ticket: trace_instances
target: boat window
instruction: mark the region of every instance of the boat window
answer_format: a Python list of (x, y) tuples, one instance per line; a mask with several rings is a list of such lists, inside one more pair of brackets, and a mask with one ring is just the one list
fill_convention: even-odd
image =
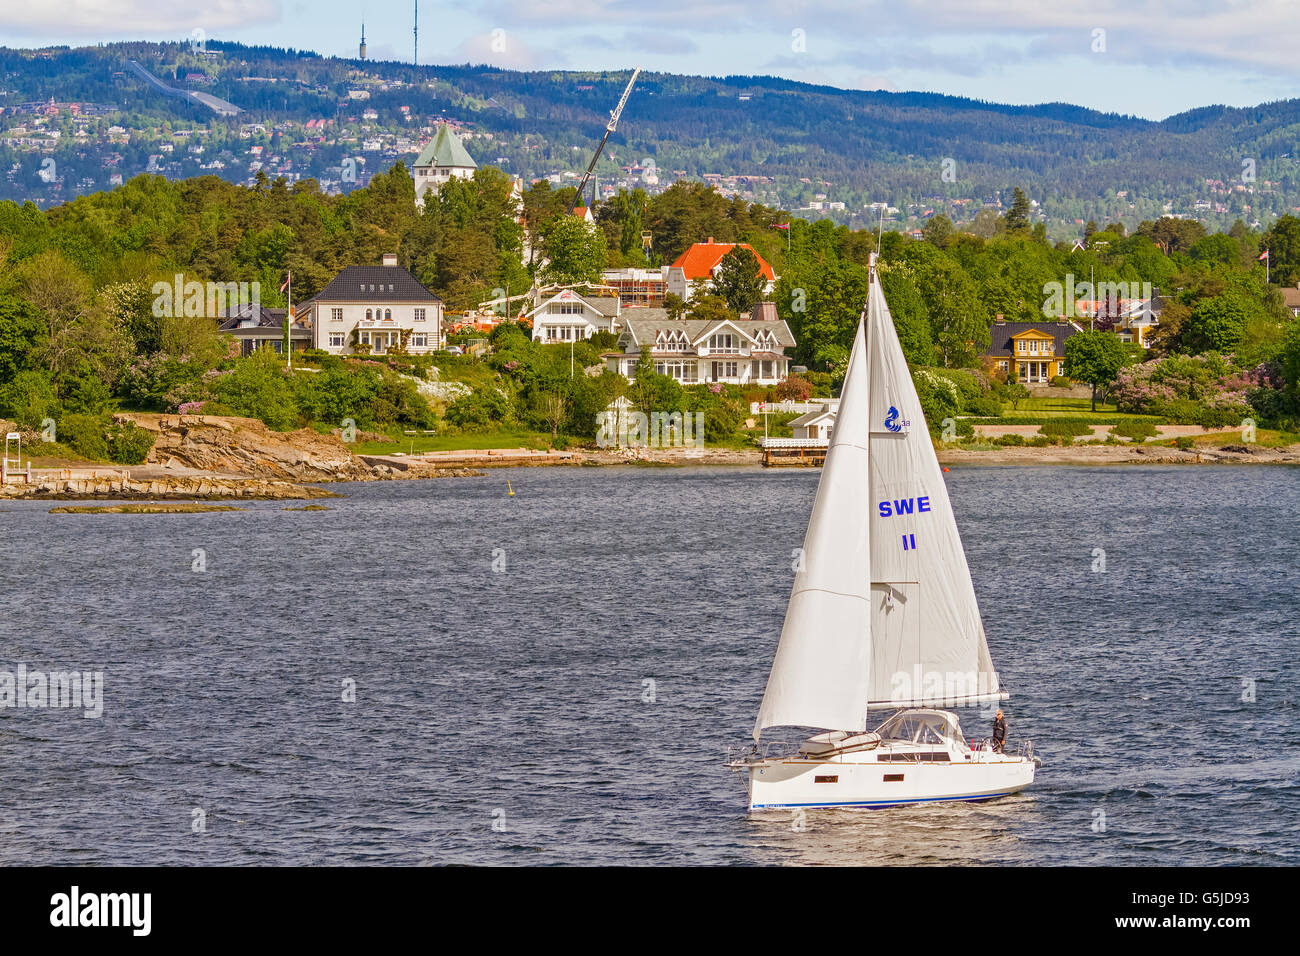
[(915, 742), (930, 744), (944, 744), (945, 740), (935, 727), (929, 724), (923, 724), (919, 730)]
[(944, 745), (951, 739), (961, 740), (959, 732), (955, 727), (950, 727), (948, 721), (936, 715), (930, 714), (901, 714), (893, 717), (880, 726), (877, 732), (882, 739), (915, 743)]

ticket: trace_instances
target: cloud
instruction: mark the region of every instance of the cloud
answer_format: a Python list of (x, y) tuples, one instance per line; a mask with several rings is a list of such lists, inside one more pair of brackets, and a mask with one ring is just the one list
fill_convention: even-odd
[[(659, 0), (651, 5), (639, 0), (504, 0), (477, 0), (476, 9), (489, 20), (539, 32), (564, 24), (582, 23), (587, 30), (653, 31), (678, 36), (690, 42), (705, 34), (787, 37), (793, 27), (806, 30), (809, 52), (820, 46), (855, 47), (884, 40), (917, 46), (918, 39), (953, 48), (967, 40), (1004, 45), (1042, 62), (1069, 56), (1106, 58), (1101, 61), (1184, 66), (1208, 63), (1256, 73), (1278, 72), (1300, 77), (1300, 58), (1294, 54), (1294, 25), (1300, 22), (1296, 0), (1051, 0), (814, 0)], [(967, 76), (981, 71), (975, 56), (955, 56), (950, 72)], [(1105, 30), (1105, 53), (1094, 52), (1095, 30)], [(987, 60), (982, 72), (997, 73), (1004, 60)], [(943, 63), (926, 63), (924, 67), (943, 69)]]
[(276, 22), (281, 17), (280, 0), (44, 0), (38, 3), (21, 3), (16, 0), (5, 0), (4, 29), (8, 35), (24, 37), (71, 36), (101, 37), (105, 35), (190, 35), (197, 27), (210, 36), (216, 31)]
[(568, 57), (561, 50), (535, 49), (524, 40), (520, 32), (497, 27), (489, 31), (473, 34), (461, 42), (450, 57), (441, 57), (442, 62), (466, 62), (524, 71), (549, 67), (568, 66)]

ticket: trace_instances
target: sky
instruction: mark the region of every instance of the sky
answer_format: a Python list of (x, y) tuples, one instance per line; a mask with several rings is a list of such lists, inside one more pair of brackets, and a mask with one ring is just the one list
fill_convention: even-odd
[[(1295, 55), (1300, 0), (474, 0), (419, 3), (419, 62), (424, 64), (485, 63), (516, 69), (624, 70), (638, 64), (645, 70), (702, 75), (769, 75), (850, 89), (936, 92), (1013, 104), (1061, 102), (1156, 119), (1210, 104), (1244, 106), (1300, 96), (1300, 56)], [(193, 36), (312, 50), (328, 56), (356, 57), (363, 18), (370, 59), (413, 59), (414, 0), (0, 0), (0, 46), (89, 45), (131, 39), (176, 40)]]

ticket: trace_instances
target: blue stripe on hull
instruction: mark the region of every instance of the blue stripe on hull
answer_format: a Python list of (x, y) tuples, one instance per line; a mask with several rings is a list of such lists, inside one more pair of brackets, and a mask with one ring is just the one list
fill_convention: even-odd
[(844, 802), (834, 802), (768, 804), (751, 806), (750, 810), (810, 808), (848, 808), (857, 807), (878, 808), (928, 802), (980, 802), (1006, 796), (1016, 792), (1021, 788), (989, 794), (961, 797), (921, 798), (906, 800)]

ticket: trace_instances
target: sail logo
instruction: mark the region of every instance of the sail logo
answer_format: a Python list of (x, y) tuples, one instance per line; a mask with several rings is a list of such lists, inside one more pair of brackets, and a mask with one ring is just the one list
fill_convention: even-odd
[(920, 496), (901, 499), (879, 501), (878, 506), (878, 513), (881, 518), (927, 513), (931, 511), (931, 502), (929, 496)]
[(910, 427), (910, 420), (900, 419), (900, 414), (898, 410), (895, 406), (891, 405), (885, 418), (884, 423), (884, 427), (889, 431), (895, 433), (902, 432), (904, 428)]

